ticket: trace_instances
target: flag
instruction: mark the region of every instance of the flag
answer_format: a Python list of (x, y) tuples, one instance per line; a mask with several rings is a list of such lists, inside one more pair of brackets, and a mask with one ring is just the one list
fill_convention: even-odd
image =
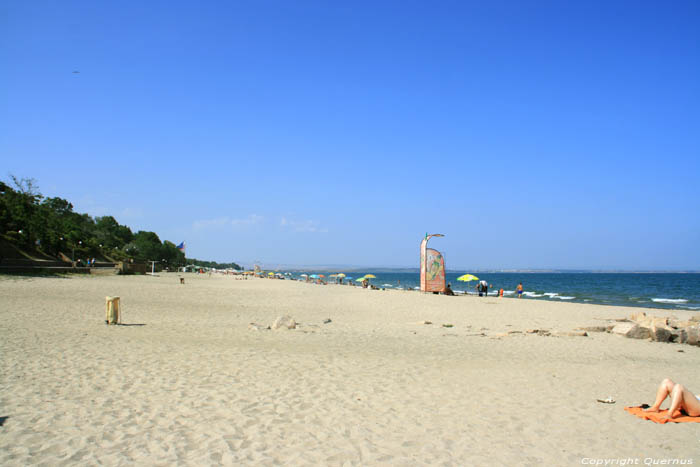
[(179, 244), (176, 248), (184, 254), (185, 252), (185, 242), (184, 241)]

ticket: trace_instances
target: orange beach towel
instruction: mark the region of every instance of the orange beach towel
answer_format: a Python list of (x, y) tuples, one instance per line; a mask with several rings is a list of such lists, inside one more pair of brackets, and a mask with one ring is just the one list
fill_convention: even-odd
[(667, 410), (662, 410), (658, 412), (644, 412), (644, 405), (639, 407), (625, 407), (624, 410), (636, 416), (645, 420), (650, 420), (656, 423), (663, 424), (668, 422), (681, 423), (700, 423), (700, 417), (693, 417), (685, 415), (681, 415), (680, 411), (676, 411), (676, 417), (670, 420), (664, 418), (666, 417)]

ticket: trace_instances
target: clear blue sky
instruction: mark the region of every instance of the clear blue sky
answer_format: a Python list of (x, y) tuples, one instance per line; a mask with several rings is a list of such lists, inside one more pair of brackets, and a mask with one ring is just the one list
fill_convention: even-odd
[(700, 269), (700, 1), (327, 2), (323, 1), (179, 2), (16, 1), (0, 5), (0, 178), (34, 177), (45, 195), (68, 198), (79, 212), (111, 216), (135, 230), (151, 230), (174, 242), (186, 241), (188, 256), (223, 261), (418, 267), (419, 242), (426, 232), (446, 234), (430, 244), (445, 253), (448, 269), (511, 268)]

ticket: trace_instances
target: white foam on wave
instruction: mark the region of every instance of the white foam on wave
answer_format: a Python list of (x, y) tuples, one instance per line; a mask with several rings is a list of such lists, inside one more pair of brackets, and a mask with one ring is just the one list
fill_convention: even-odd
[(575, 298), (576, 297), (568, 296), (561, 296), (557, 293), (551, 292), (546, 292), (542, 295), (555, 299), (554, 298), (562, 300), (570, 300)]
[(700, 306), (692, 306), (680, 305), (676, 305), (676, 307), (685, 309), (694, 310), (700, 310)]
[(504, 295), (511, 295), (515, 293), (515, 291), (504, 291)]
[(382, 284), (383, 287), (393, 287), (393, 285), (391, 284)]
[(523, 292), (523, 295), (525, 295), (529, 297), (536, 298), (544, 296), (545, 295), (539, 294), (537, 294), (533, 292)]
[(689, 301), (686, 299), (677, 299), (657, 298), (650, 299), (654, 302), (661, 303), (668, 303), (673, 304), (682, 303), (686, 303)]

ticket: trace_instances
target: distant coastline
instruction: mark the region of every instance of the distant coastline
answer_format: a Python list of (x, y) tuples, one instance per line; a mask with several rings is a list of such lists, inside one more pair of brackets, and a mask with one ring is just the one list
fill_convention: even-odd
[[(635, 270), (613, 269), (608, 270), (602, 269), (536, 269), (532, 268), (518, 269), (491, 269), (479, 268), (475, 269), (455, 268), (447, 268), (449, 272), (458, 273), (458, 272), (471, 273), (500, 273), (539, 274), (543, 273), (554, 274), (700, 274), (700, 269), (696, 270)], [(382, 273), (411, 273), (420, 274), (419, 267), (412, 268), (390, 267), (360, 266), (326, 265), (274, 265), (274, 263), (264, 263), (260, 266), (265, 270), (295, 271), (342, 272), (353, 272), (357, 271), (362, 272), (370, 271)], [(252, 265), (246, 264), (246, 269), (252, 269)]]

